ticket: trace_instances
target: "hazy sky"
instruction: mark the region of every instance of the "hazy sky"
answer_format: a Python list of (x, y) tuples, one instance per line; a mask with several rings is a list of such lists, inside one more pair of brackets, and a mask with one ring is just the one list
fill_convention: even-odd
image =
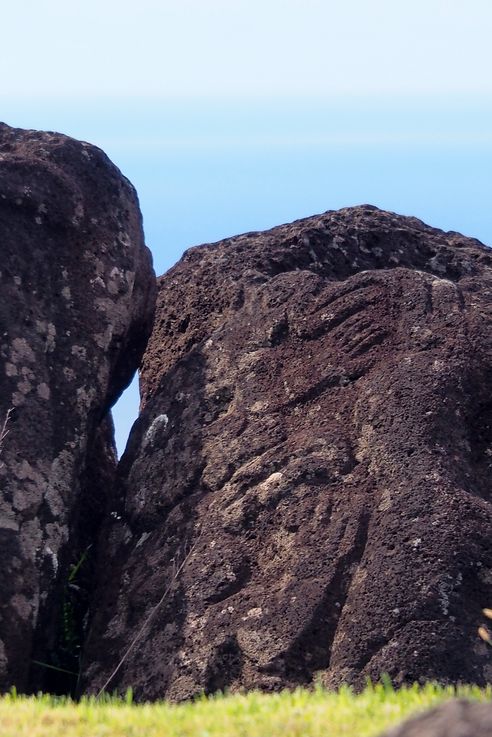
[(325, 95), (337, 92), (364, 94), (379, 92), (421, 93), (492, 92), (491, 58), (492, 2), (486, 0), (286, 0), (25, 0), (2, 4), (2, 41), (0, 47), (1, 88), (4, 94), (25, 95), (185, 95)]
[[(458, 230), (492, 244), (492, 0), (472, 0), (188, 0), (27, 0), (2, 4), (0, 56), (0, 119), (14, 126), (58, 130), (101, 146), (136, 186), (140, 198), (146, 235), (158, 274), (168, 269), (188, 246), (267, 227), (323, 211), (366, 202), (423, 219), (440, 228)], [(118, 447), (122, 450), (139, 402), (135, 383), (115, 408)]]

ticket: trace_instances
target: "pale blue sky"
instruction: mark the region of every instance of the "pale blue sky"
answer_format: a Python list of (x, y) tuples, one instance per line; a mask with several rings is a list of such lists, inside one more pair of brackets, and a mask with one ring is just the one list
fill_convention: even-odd
[(59, 95), (237, 95), (324, 95), (340, 92), (350, 94), (384, 92), (424, 93), (491, 92), (490, 39), (492, 12), (491, 0), (335, 0), (129, 0), (25, 0), (2, 4), (2, 40), (0, 55), (3, 94), (43, 96), (52, 93)]
[[(139, 0), (98, 0), (28, 0), (2, 7), (0, 119), (12, 125), (58, 130), (100, 145), (138, 188), (147, 238), (159, 274), (171, 266), (187, 246), (273, 225), (326, 210), (366, 202), (421, 218), (438, 227), (458, 230), (492, 244), (492, 44), (492, 3), (488, 0), (415, 0), (410, 3), (386, 0), (345, 0), (334, 3), (318, 0)], [(116, 407), (117, 441), (121, 451), (137, 408), (135, 386)]]

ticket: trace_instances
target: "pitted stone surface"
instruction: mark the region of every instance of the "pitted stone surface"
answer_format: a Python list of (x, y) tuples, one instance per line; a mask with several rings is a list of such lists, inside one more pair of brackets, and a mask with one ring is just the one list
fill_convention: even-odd
[[(59, 594), (72, 546), (80, 507), (91, 503), (91, 490), (84, 491), (81, 480), (89, 471), (86, 460), (92, 451), (99, 424), (138, 366), (151, 327), (155, 287), (150, 255), (144, 245), (138, 201), (133, 187), (99, 149), (59, 134), (20, 130), (0, 123), (0, 428), (9, 413), (0, 450), (0, 558), (3, 566), (0, 581), (0, 688), (27, 688), (32, 657), (49, 650), (52, 624), (60, 608)], [(111, 442), (103, 452), (111, 458)]]
[[(492, 565), (490, 488), (492, 455), (492, 252), (476, 240), (430, 228), (419, 221), (364, 206), (310, 218), (263, 233), (252, 233), (190, 250), (161, 280), (155, 326), (143, 363), (143, 410), (121, 463), (112, 517), (103, 535), (98, 599), (85, 657), (85, 685), (99, 690), (124, 656), (128, 655), (107, 688), (133, 688), (138, 698), (182, 698), (219, 689), (277, 689), (320, 681), (333, 688), (346, 681), (358, 687), (387, 671), (396, 684), (417, 680), (486, 682), (492, 675), (489, 653), (475, 634), (483, 606), (492, 601)], [(151, 616), (137, 645), (127, 654), (130, 643)]]

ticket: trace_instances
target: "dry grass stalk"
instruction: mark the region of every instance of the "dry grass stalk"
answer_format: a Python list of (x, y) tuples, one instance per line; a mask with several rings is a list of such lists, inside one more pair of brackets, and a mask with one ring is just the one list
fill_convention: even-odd
[(4, 442), (6, 438), (10, 431), (8, 426), (14, 409), (12, 406), (7, 412), (5, 416), (3, 424), (0, 430), (0, 454), (2, 453)]
[(96, 698), (99, 698), (108, 686), (138, 642), (154, 616), (162, 605), (170, 592), (177, 578), (192, 555), (198, 544), (199, 540), (196, 541), (184, 556), (179, 564), (177, 558), (173, 559), (172, 564), (172, 573), (170, 582), (166, 588), (160, 599), (151, 611), (117, 665), (98, 692)]
[[(489, 645), (492, 646), (492, 636), (489, 630), (486, 626), (480, 626), (478, 629), (478, 634), (481, 639)], [(492, 619), (492, 609), (488, 608), (484, 608), (482, 611), (483, 615), (489, 619)]]
[(478, 629), (478, 634), (481, 639), (487, 643), (487, 644), (492, 645), (492, 638), (487, 628), (481, 625)]

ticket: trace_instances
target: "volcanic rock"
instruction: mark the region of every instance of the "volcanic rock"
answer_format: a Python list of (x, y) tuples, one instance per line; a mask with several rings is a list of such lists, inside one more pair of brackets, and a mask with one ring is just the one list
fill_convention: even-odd
[[(59, 134), (20, 130), (0, 123), (0, 427), (4, 427), (0, 444), (0, 559), (3, 565), (0, 580), (0, 690), (15, 686), (21, 690), (43, 682), (44, 669), (35, 669), (34, 682), (32, 660), (49, 661), (60, 618), (68, 564), (76, 562), (95, 530), (115, 464), (111, 426), (105, 416), (138, 367), (151, 327), (155, 296), (155, 283), (150, 254), (144, 245), (140, 212), (134, 189), (100, 149)], [(79, 528), (82, 516), (86, 521), (84, 532)]]
[(92, 690), (133, 687), (136, 697), (180, 699), (224, 689), (277, 689), (321, 682), (331, 688), (347, 682), (359, 687), (387, 672), (396, 684), (429, 679), (483, 683), (492, 677), (490, 657), (476, 633), (483, 607), (492, 601), (491, 487), (492, 441), (492, 252), (476, 240), (430, 228), (418, 220), (362, 206), (309, 218), (262, 233), (251, 233), (187, 251), (179, 263), (161, 278), (155, 325), (142, 366), (143, 409), (120, 465), (112, 512), (103, 536), (98, 597), (85, 656), (84, 684)]
[(455, 699), (406, 721), (401, 725), (384, 733), (381, 737), (492, 737), (492, 705), (484, 703), (474, 703), (461, 699)]

